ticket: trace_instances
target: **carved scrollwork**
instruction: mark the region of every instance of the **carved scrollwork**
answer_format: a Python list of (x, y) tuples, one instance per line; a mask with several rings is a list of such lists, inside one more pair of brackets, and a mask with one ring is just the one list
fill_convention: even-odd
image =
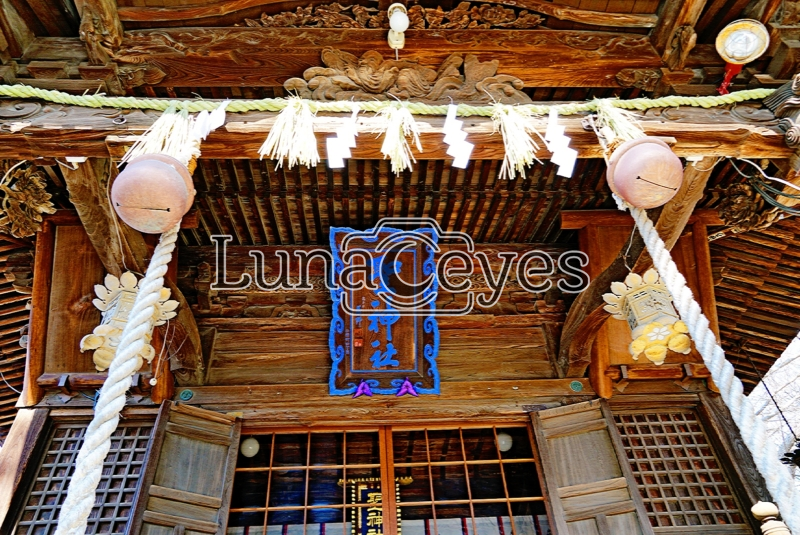
[(800, 147), (800, 126), (791, 118), (786, 117), (781, 119), (778, 126), (785, 132), (785, 143), (791, 148), (795, 148)]
[(622, 87), (632, 87), (648, 91), (654, 91), (662, 75), (662, 71), (655, 69), (623, 69), (617, 73), (616, 78), (618, 84)]
[(765, 210), (765, 202), (762, 196), (758, 195), (749, 184), (734, 184), (726, 189), (719, 206), (719, 215), (725, 224), (733, 228), (735, 233), (766, 228), (770, 226), (780, 214), (773, 210)]
[(785, 133), (785, 140), (788, 146), (795, 148), (800, 146), (800, 131), (798, 131), (797, 121), (800, 116), (800, 73), (793, 77), (792, 81), (785, 84), (780, 87), (771, 95), (763, 100), (764, 105), (772, 111), (776, 117), (780, 119), (779, 126)]
[(322, 61), (325, 66), (306, 69), (302, 79), (294, 78), (285, 81), (284, 88), (304, 98), (327, 101), (334, 100), (363, 100), (388, 99), (390, 95), (400, 99), (436, 103), (456, 102), (487, 103), (495, 101), (510, 104), (527, 103), (532, 101), (522, 90), (524, 82), (510, 75), (497, 74), (499, 61), (480, 62), (475, 55), (468, 54), (464, 59), (460, 53), (449, 56), (438, 70), (420, 65), (415, 61), (385, 59), (377, 51), (368, 51), (358, 58), (352, 54), (326, 47), (322, 52)]
[(26, 167), (18, 165), (11, 167), (4, 166), (6, 170), (0, 184), (0, 194), (3, 198), (0, 202), (0, 233), (10, 234), (18, 238), (23, 238), (31, 236), (41, 229), (42, 213), (52, 214), (56, 209), (50, 201), (51, 195), (45, 191), (46, 181), (44, 174), (32, 165)]
[(666, 62), (670, 69), (675, 70), (679, 70), (683, 69), (687, 58), (691, 50), (695, 47), (697, 39), (697, 35), (693, 27), (689, 25), (677, 27), (670, 43), (670, 50), (667, 56)]
[(0, 120), (19, 119), (23, 119), (31, 117), (42, 111), (42, 104), (35, 102), (19, 102), (21, 103), (16, 103), (9, 107), (3, 108), (0, 112)]
[[(409, 29), (457, 29), (494, 28), (527, 29), (538, 27), (544, 20), (540, 15), (524, 10), (517, 10), (500, 6), (487, 4), (473, 6), (470, 2), (462, 2), (455, 8), (446, 12), (439, 5), (435, 8), (425, 8), (419, 5), (408, 7)], [(337, 3), (318, 6), (299, 7), (294, 11), (283, 12), (274, 15), (262, 14), (259, 19), (245, 19), (245, 25), (253, 27), (307, 27), (330, 28), (379, 28), (388, 29), (389, 23), (386, 11), (357, 5), (351, 6), (343, 6)]]

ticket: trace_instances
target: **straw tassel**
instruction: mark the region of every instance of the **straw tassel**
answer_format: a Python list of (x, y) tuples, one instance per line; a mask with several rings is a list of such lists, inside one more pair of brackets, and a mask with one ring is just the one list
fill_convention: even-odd
[(377, 115), (384, 118), (387, 123), (384, 133), (384, 139), (381, 149), (384, 159), (390, 158), (392, 171), (397, 174), (407, 169), (412, 170), (412, 162), (416, 163), (409, 144), (407, 137), (411, 136), (418, 151), (422, 153), (419, 128), (407, 106), (402, 104), (384, 108)]
[(513, 179), (518, 174), (524, 177), (525, 167), (532, 165), (534, 161), (541, 163), (535, 156), (540, 147), (532, 137), (533, 133), (544, 142), (540, 133), (530, 124), (531, 112), (526, 109), (515, 106), (500, 104), (495, 104), (492, 116), (494, 132), (500, 131), (502, 135), (505, 149), (505, 154), (499, 175), (499, 179)]
[(200, 156), (200, 140), (194, 134), (194, 120), (185, 109), (177, 111), (174, 107), (170, 107), (150, 126), (126, 153), (121, 162), (126, 162), (144, 154), (165, 154), (185, 163)]
[(647, 136), (637, 122), (637, 116), (630, 111), (615, 107), (609, 100), (597, 100), (596, 112), (597, 116), (597, 125), (599, 132), (605, 139), (608, 145), (608, 152), (611, 153), (620, 143)]
[(288, 167), (292, 168), (298, 164), (315, 168), (320, 160), (313, 125), (315, 114), (310, 110), (309, 102), (296, 97), (290, 97), (287, 101), (287, 105), (279, 114), (272, 129), (259, 151), (260, 156), (278, 160), (277, 167), (282, 165), (285, 158), (288, 162)]

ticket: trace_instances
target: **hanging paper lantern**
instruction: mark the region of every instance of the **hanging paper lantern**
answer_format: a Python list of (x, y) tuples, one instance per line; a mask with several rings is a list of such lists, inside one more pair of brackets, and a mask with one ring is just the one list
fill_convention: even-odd
[(610, 159), (607, 173), (609, 185), (612, 191), (637, 208), (646, 209), (662, 206), (675, 196), (683, 180), (683, 167), (681, 161), (662, 140), (651, 137), (643, 137), (625, 142), (616, 149)]
[(176, 159), (162, 154), (146, 154), (131, 160), (113, 183), (111, 190), (111, 198), (115, 211), (123, 221), (133, 228), (145, 233), (159, 234), (168, 230), (181, 220), (191, 207), (194, 199), (195, 192), (191, 176), (187, 168)]
[(624, 282), (614, 282), (611, 286), (612, 293), (603, 294), (603, 299), (608, 303), (603, 309), (612, 314), (615, 319), (626, 320), (632, 332), (633, 340), (629, 347), (632, 356), (636, 361), (642, 353), (652, 362), (658, 365), (663, 363), (669, 350), (687, 355), (691, 350), (691, 342), (687, 335), (688, 329), (675, 312), (672, 302), (672, 298), (664, 284), (660, 281), (657, 270), (650, 269), (642, 276), (631, 272)]

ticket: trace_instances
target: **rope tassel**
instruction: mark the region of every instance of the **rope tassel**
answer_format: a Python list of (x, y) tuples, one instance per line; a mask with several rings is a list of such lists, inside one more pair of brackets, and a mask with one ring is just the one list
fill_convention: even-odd
[(377, 115), (387, 122), (384, 132), (384, 139), (381, 149), (384, 159), (389, 158), (391, 162), (392, 173), (398, 174), (406, 169), (411, 170), (416, 160), (413, 155), (407, 137), (411, 136), (418, 151), (422, 153), (419, 128), (410, 111), (406, 105), (392, 105), (381, 110)]
[(509, 105), (495, 104), (492, 116), (494, 132), (500, 131), (502, 135), (505, 149), (505, 154), (499, 175), (499, 179), (514, 179), (517, 175), (524, 176), (526, 167), (531, 166), (534, 161), (542, 163), (535, 155), (540, 148), (531, 135), (535, 134), (544, 144), (544, 139), (541, 135), (530, 123), (531, 113), (529, 109)]
[(320, 160), (313, 126), (315, 114), (310, 109), (309, 102), (296, 97), (292, 97), (287, 100), (287, 105), (279, 114), (265, 141), (259, 150), (260, 156), (278, 160), (277, 167), (282, 165), (284, 159), (288, 160), (288, 167), (292, 168), (298, 164), (315, 168)]

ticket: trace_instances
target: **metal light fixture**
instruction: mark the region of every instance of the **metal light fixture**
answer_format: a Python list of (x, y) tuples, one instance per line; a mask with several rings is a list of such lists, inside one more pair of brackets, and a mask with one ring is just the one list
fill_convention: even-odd
[(767, 29), (761, 22), (751, 19), (742, 19), (729, 24), (721, 31), (716, 40), (716, 50), (726, 62), (725, 74), (722, 84), (718, 87), (718, 92), (723, 95), (729, 93), (728, 89), (733, 79), (742, 69), (743, 65), (755, 60), (765, 52), (769, 45), (769, 34)]
[(258, 453), (260, 448), (260, 444), (255, 437), (250, 437), (241, 442), (240, 447), (240, 451), (243, 456), (248, 458), (252, 458)]
[(510, 450), (513, 446), (513, 439), (508, 433), (502, 432), (497, 434), (496, 441), (497, 439), (497, 445), (500, 452), (506, 452)]
[(400, 3), (394, 3), (389, 7), (387, 12), (389, 20), (390, 29), (388, 36), (388, 43), (390, 47), (396, 51), (396, 59), (398, 54), (398, 50), (404, 48), (405, 41), (404, 32), (409, 28), (409, 20), (406, 7)]

